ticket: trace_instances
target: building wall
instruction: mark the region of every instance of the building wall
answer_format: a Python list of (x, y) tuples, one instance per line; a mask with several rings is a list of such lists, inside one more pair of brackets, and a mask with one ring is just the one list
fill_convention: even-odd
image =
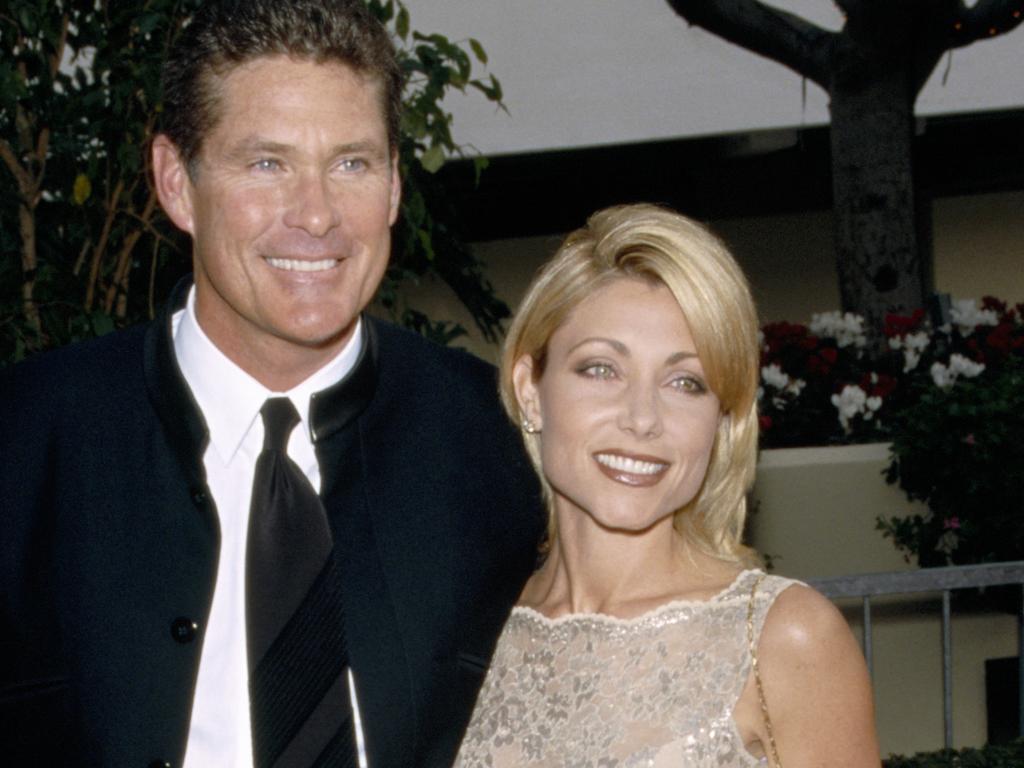
[[(749, 277), (762, 321), (808, 322), (812, 313), (839, 309), (838, 280), (833, 257), (830, 213), (826, 211), (779, 216), (733, 219), (710, 223), (713, 228), (727, 241)], [(933, 210), (936, 290), (950, 293), (956, 298), (977, 298), (989, 294), (1013, 303), (1024, 302), (1024, 191), (936, 199)], [(487, 273), (501, 298), (514, 309), (537, 269), (557, 250), (561, 235), (475, 243), (474, 247), (487, 266)], [(468, 315), (445, 286), (428, 283), (408, 295), (410, 302), (436, 319), (454, 319), (470, 331), (470, 336), (456, 343), (493, 362), (498, 350), (481, 338)]]
[[(881, 474), (888, 463), (888, 446), (879, 444), (840, 447), (785, 449), (761, 452), (749, 526), (751, 544), (771, 557), (775, 573), (799, 579), (904, 570), (914, 567), (875, 528), (876, 517), (904, 516), (924, 509), (919, 503), (910, 504), (898, 488), (886, 484)], [(882, 755), (938, 750), (943, 744), (941, 598), (936, 594), (920, 594), (873, 600), (872, 637), (876, 718)], [(1016, 615), (966, 606), (955, 598), (952, 624), (953, 672), (953, 734), (955, 747), (980, 746), (986, 742), (985, 660), (1017, 656)], [(862, 607), (858, 599), (841, 603), (855, 636), (862, 637)]]

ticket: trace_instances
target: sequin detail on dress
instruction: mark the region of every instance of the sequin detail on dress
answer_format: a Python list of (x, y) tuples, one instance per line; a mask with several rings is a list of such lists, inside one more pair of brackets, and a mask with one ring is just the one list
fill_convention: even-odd
[[(761, 572), (744, 570), (729, 587), (705, 602), (676, 601), (629, 621), (601, 615), (571, 615), (552, 620), (528, 608), (515, 607), (501, 635), (455, 766), (459, 768), (508, 768), (526, 766), (553, 768), (708, 768), (766, 766), (745, 749), (731, 715), (751, 669), (746, 626), (751, 587)], [(769, 575), (758, 588), (754, 612), (755, 631), (759, 637), (768, 610), (780, 592), (797, 582)]]

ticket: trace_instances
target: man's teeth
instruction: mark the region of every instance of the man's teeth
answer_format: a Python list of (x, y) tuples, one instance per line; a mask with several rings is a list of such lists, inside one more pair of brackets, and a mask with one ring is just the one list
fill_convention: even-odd
[(337, 261), (332, 258), (312, 261), (293, 259), (267, 257), (266, 262), (275, 268), (285, 270), (308, 272), (324, 271), (335, 266)]
[(598, 462), (614, 470), (631, 474), (648, 475), (652, 475), (662, 471), (667, 467), (667, 464), (641, 461), (617, 455), (607, 454), (598, 454), (596, 458)]

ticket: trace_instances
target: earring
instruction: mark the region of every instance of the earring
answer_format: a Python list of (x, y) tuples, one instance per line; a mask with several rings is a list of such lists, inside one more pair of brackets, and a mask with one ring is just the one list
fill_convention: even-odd
[(521, 426), (523, 431), (529, 434), (538, 434), (541, 430), (528, 418), (524, 418)]

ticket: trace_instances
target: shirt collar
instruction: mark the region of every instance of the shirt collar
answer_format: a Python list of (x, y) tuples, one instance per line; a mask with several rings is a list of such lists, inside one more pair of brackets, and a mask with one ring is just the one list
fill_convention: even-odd
[(195, 287), (191, 286), (185, 309), (176, 312), (172, 320), (175, 353), (180, 367), (208, 426), (211, 444), (225, 462), (230, 462), (258, 417), (264, 401), (270, 396), (288, 396), (296, 407), (306, 434), (310, 434), (309, 408), (311, 395), (336, 383), (349, 373), (359, 358), (363, 343), (360, 316), (350, 339), (334, 358), (306, 379), (288, 391), (276, 393), (267, 388), (239, 367), (218, 349), (201, 328), (195, 314)]

